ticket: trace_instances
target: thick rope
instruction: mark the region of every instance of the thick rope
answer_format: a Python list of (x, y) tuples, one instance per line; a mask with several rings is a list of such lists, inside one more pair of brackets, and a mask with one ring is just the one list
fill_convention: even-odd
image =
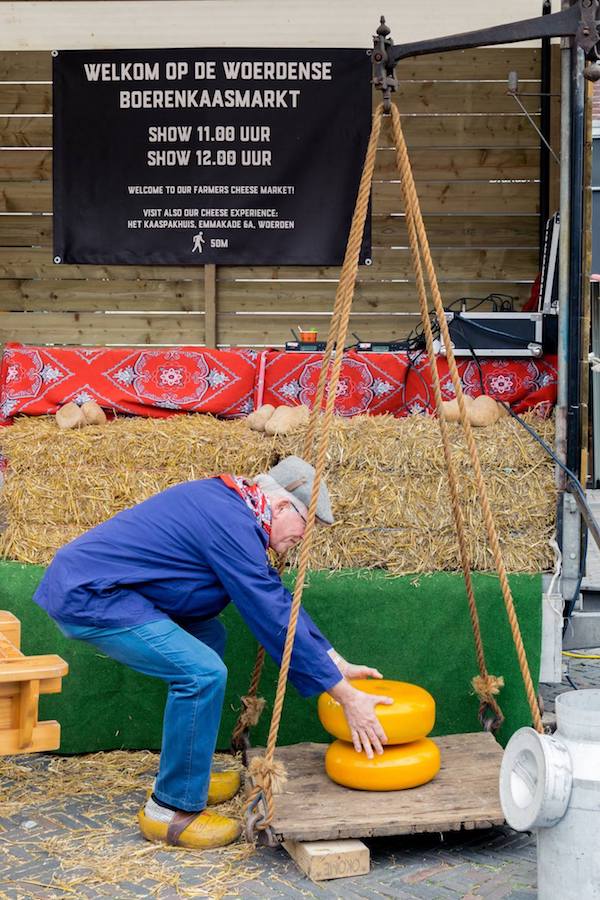
[[(505, 566), (489, 501), (471, 425), (467, 416), (461, 380), (457, 368), (438, 284), (420, 208), (397, 107), (393, 103), (391, 109), (396, 152), (402, 174), (404, 191), (407, 205), (407, 217), (410, 210), (421, 252), (444, 345), (447, 349), (447, 361), (459, 409), (461, 421), (472, 463), (489, 543), (494, 559), (510, 626), (534, 726), (539, 733), (543, 732), (540, 712), (532, 680)], [(434, 360), (432, 367), (436, 369)]]
[[(242, 707), (231, 736), (231, 745), (234, 750), (243, 750), (243, 738), (249, 729), (257, 724), (266, 704), (264, 699), (257, 696), (265, 660), (265, 648), (259, 645), (249, 687), (246, 695), (241, 697)], [(278, 561), (278, 572), (281, 578), (285, 570), (286, 560), (285, 553)]]
[[(447, 424), (443, 415), (440, 383), (436, 363), (421, 260), (422, 255), (440, 328), (447, 351), (448, 365), (458, 404), (460, 416), (475, 475), (489, 542), (493, 554), (534, 725), (537, 731), (544, 731), (517, 618), (471, 427), (467, 417), (461, 383), (452, 349), (440, 293), (420, 209), (397, 108), (392, 104), (392, 125), (396, 147), (397, 164), (401, 175), (410, 240), (438, 416), (449, 477), (451, 498), (476, 647), (480, 676), (473, 679), (473, 686), (482, 701), (501, 717), (495, 696), (503, 685), (503, 679), (487, 672), (474, 593), (455, 468), (452, 458)], [(265, 814), (257, 828), (268, 828), (274, 813), (274, 780), (284, 774), (274, 757), (315, 522), (319, 490), (323, 475), (343, 355), (341, 351), (346, 338), (370, 193), (383, 108), (381, 103), (374, 113), (371, 134), (336, 296), (329, 334), (305, 442), (305, 455), (311, 455), (334, 346), (338, 349), (332, 366), (325, 411), (317, 447), (314, 480), (281, 666), (265, 756), (252, 760), (253, 788), (248, 799), (248, 807), (261, 792), (265, 805)]]
[(504, 716), (494, 696), (499, 691), (485, 688), (490, 682), (497, 686), (503, 680), (490, 676), (487, 670), (479, 620), (471, 574), (471, 564), (465, 531), (464, 518), (460, 500), (457, 474), (451, 448), (448, 424), (443, 413), (441, 384), (436, 362), (431, 323), (429, 315), (426, 290), (418, 242), (414, 209), (406, 188), (411, 170), (408, 154), (402, 152), (403, 136), (400, 125), (400, 117), (395, 106), (396, 117), (392, 114), (392, 125), (393, 137), (396, 148), (396, 163), (401, 179), (409, 240), (429, 363), (432, 376), (437, 416), (441, 434), (443, 449), (448, 475), (451, 503), (456, 529), (462, 570), (464, 578), (480, 676), (473, 679), (472, 684), (482, 704), (492, 709), (497, 727), (504, 721)]
[(234, 749), (241, 749), (243, 736), (249, 728), (257, 724), (265, 705), (265, 700), (256, 696), (259, 686), (265, 658), (265, 648), (259, 645), (255, 663), (247, 693), (241, 697), (242, 707), (231, 737), (231, 744)]
[[(319, 436), (315, 466), (315, 473), (304, 538), (301, 547), (298, 570), (287, 632), (280, 669), (269, 734), (265, 756), (256, 764), (255, 771), (260, 773), (262, 781), (262, 791), (266, 806), (266, 815), (258, 826), (261, 830), (269, 826), (274, 813), (272, 775), (274, 756), (285, 695), (290, 664), (315, 524), (316, 510), (321, 482), (323, 477), (343, 354), (337, 352), (332, 366), (325, 411)], [(332, 318), (332, 332), (327, 343), (332, 347), (335, 339), (339, 351), (346, 339), (361, 246), (368, 208), (382, 114), (381, 104), (375, 112), (353, 218), (336, 295), (335, 308), (339, 313)], [(314, 423), (318, 414), (320, 397), (318, 389), (313, 410)], [(261, 787), (255, 784), (249, 798), (250, 804), (261, 791)], [(325, 371), (328, 361), (326, 355), (322, 364)]]

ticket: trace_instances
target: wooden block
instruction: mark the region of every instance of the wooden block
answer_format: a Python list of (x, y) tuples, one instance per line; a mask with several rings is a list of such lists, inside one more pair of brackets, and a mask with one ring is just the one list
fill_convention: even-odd
[(11, 755), (26, 752), (35, 752), (59, 749), (60, 743), (60, 724), (55, 721), (44, 721), (34, 727), (30, 743), (24, 747), (20, 745), (20, 729), (14, 728), (0, 731), (0, 755)]
[(16, 723), (15, 718), (15, 711), (13, 708), (13, 695), (7, 696), (0, 696), (0, 731), (14, 727)]
[(6, 660), (7, 659), (22, 659), (24, 656), (15, 644), (0, 630), (0, 659)]
[(57, 655), (41, 655), (29, 657), (5, 658), (0, 661), (0, 683), (19, 681), (51, 679), (68, 674), (68, 664)]
[(0, 633), (18, 649), (20, 648), (21, 628), (21, 624), (19, 619), (11, 613), (7, 611), (0, 611)]
[(370, 869), (370, 850), (362, 841), (354, 839), (346, 840), (302, 842), (290, 840), (284, 842), (283, 846), (300, 868), (311, 880), (316, 881), (367, 874)]
[(39, 681), (37, 680), (22, 682), (19, 700), (19, 747), (22, 749), (30, 745), (35, 727), (38, 723)]
[(40, 694), (60, 693), (62, 689), (62, 677), (57, 677), (55, 678), (49, 678), (40, 680)]

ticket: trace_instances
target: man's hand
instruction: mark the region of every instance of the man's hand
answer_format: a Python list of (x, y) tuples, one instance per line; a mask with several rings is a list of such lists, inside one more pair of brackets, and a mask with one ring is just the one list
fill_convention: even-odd
[(329, 654), (343, 676), (348, 680), (366, 678), (383, 678), (383, 675), (376, 669), (362, 665), (356, 665), (348, 662), (332, 648), (329, 652)]
[(344, 677), (348, 680), (366, 678), (376, 678), (380, 679), (384, 677), (378, 670), (367, 666), (357, 665), (343, 661), (341, 665), (338, 663), (338, 667)]
[(372, 759), (374, 755), (373, 750), (379, 755), (383, 752), (383, 745), (387, 743), (387, 736), (375, 713), (375, 706), (379, 704), (391, 705), (394, 701), (390, 697), (368, 694), (353, 687), (343, 678), (339, 683), (329, 690), (330, 695), (342, 705), (350, 730), (354, 747), (357, 752), (364, 750), (368, 758)]

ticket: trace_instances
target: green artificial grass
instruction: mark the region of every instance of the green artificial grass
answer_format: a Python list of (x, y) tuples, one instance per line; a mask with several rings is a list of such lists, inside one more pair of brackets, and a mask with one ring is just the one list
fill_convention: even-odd
[[(304, 591), (304, 605), (324, 633), (345, 659), (379, 668), (385, 677), (413, 682), (427, 688), (436, 699), (437, 717), (433, 735), (479, 731), (478, 700), (472, 693), (471, 678), (478, 673), (463, 577), (451, 572), (390, 579), (385, 573), (348, 570), (338, 573), (311, 573)], [(40, 719), (57, 718), (62, 725), (61, 753), (77, 753), (120, 748), (159, 748), (165, 689), (161, 681), (141, 675), (107, 658), (90, 645), (66, 639), (51, 620), (31, 599), (45, 568), (12, 562), (0, 562), (0, 609), (9, 610), (22, 621), (22, 650), (26, 655), (57, 653), (70, 664), (61, 694), (40, 698)], [(504, 745), (516, 729), (532, 723), (497, 577), (485, 574), (473, 575), (489, 673), (504, 676), (505, 686), (498, 698), (506, 719), (497, 736)], [(239, 705), (239, 698), (247, 689), (256, 651), (256, 642), (231, 604), (222, 615), (230, 636), (226, 655), (229, 677), (218, 747), (227, 748)], [(510, 583), (535, 686), (539, 675), (541, 631), (541, 575), (511, 575)], [(279, 737), (279, 744), (331, 740), (318, 722), (315, 697), (305, 701), (289, 684)], [(278, 668), (267, 659), (261, 691), (269, 706), (252, 734), (253, 745), (265, 743)]]

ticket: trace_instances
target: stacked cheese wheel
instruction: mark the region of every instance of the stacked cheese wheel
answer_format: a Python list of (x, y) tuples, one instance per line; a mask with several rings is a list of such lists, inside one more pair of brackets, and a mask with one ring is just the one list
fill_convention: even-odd
[(318, 703), (318, 715), (325, 729), (336, 738), (327, 751), (325, 759), (326, 772), (333, 781), (350, 788), (376, 791), (399, 790), (415, 787), (432, 780), (440, 769), (440, 753), (436, 744), (426, 736), (433, 727), (435, 719), (435, 701), (427, 691), (416, 685), (397, 680), (352, 680), (353, 686), (364, 692), (393, 698), (393, 705), (377, 705), (374, 710), (389, 740), (382, 753), (369, 760), (364, 752), (356, 753), (342, 706), (327, 693), (320, 695)]

